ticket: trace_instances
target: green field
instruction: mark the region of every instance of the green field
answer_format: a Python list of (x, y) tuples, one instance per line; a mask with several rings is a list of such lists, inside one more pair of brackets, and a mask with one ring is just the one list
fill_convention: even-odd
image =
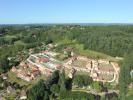
[(58, 45), (57, 49), (58, 47), (58, 51), (63, 51), (63, 48), (66, 47), (73, 47), (74, 48), (74, 52), (79, 55), (86, 56), (90, 58), (97, 59), (101, 58), (110, 60), (111, 61), (119, 61), (113, 57), (110, 56), (103, 53), (98, 52), (87, 49), (84, 49), (84, 44), (79, 43), (75, 40), (72, 41), (66, 38), (67, 39), (61, 40), (56, 41), (56, 42)]
[(128, 96), (131, 95), (133, 96), (133, 89), (129, 89), (127, 94)]
[(20, 45), (26, 45), (26, 43), (25, 43), (20, 40), (18, 41), (16, 41), (15, 44)]

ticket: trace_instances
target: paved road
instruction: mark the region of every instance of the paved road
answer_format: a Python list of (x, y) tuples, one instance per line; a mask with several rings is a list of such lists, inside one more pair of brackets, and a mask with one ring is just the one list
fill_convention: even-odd
[(103, 96), (104, 95), (107, 93), (113, 93), (114, 92), (118, 94), (120, 92), (117, 90), (110, 90), (107, 92), (101, 92), (99, 93), (93, 90), (80, 89), (72, 89), (72, 91), (78, 91), (90, 93), (97, 95)]

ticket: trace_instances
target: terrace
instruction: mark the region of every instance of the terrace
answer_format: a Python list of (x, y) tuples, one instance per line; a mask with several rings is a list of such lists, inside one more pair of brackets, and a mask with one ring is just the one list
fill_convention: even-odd
[(102, 63), (101, 65), (100, 63), (98, 67), (100, 71), (107, 72), (114, 72), (114, 69), (112, 65), (110, 64), (106, 64)]
[(78, 67), (85, 67), (87, 63), (86, 61), (77, 59), (78, 60), (76, 60), (73, 62), (72, 63), (73, 66)]
[(72, 69), (72, 68), (76, 69), (77, 72), (75, 73), (83, 73), (83, 74), (85, 73), (89, 75), (94, 79), (92, 80), (99, 81), (108, 82), (112, 82), (116, 80), (117, 80), (117, 74), (118, 74), (115, 69), (115, 66), (111, 64), (113, 63), (104, 59), (97, 60), (86, 58), (88, 57), (80, 56), (75, 57), (77, 58), (72, 58), (66, 61), (64, 65), (67, 68)]

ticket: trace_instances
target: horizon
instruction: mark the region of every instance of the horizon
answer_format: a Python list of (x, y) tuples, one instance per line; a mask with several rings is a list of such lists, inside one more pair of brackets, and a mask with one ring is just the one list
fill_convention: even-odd
[(0, 25), (133, 25), (133, 23), (13, 23), (9, 24), (5, 23), (7, 24), (1, 24), (0, 22)]
[(74, 0), (69, 0), (65, 1), (59, 0), (58, 1), (52, 0), (44, 0), (46, 1), (40, 0), (39, 1), (33, 0), (25, 0), (21, 1), (15, 0), (13, 1), (5, 0), (0, 2), (0, 12), (1, 12), (0, 16), (1, 16), (0, 20), (0, 24), (46, 24), (55, 24), (74, 23), (92, 23), (117, 24), (133, 24), (133, 13), (131, 13), (133, 9), (133, 1), (129, 0), (113, 0), (109, 1), (105, 0), (97, 1), (99, 0), (78, 0), (80, 1)]

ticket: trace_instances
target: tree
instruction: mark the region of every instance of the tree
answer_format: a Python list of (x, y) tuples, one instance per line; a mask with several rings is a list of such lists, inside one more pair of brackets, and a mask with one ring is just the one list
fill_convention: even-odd
[(93, 88), (97, 90), (99, 92), (103, 91), (102, 90), (102, 87), (100, 83), (98, 82), (93, 82)]
[(8, 57), (4, 57), (0, 58), (0, 73), (3, 73), (9, 70), (9, 62), (7, 58)]
[(71, 90), (72, 88), (72, 79), (71, 78), (67, 78), (65, 81), (65, 87), (67, 90)]
[(133, 64), (133, 53), (132, 52), (127, 55), (125, 55), (124, 59), (121, 63), (120, 75), (118, 76), (120, 76), (119, 79), (119, 89), (120, 93), (119, 94), (119, 98), (122, 100), (126, 100), (127, 86), (131, 83), (131, 79), (130, 72), (132, 68)]
[(53, 84), (51, 88), (51, 90), (54, 94), (58, 94), (60, 90), (59, 87), (59, 85), (57, 84)]
[(65, 91), (66, 91), (65, 80), (66, 82), (65, 75), (65, 70), (63, 69), (60, 73), (59, 86), (60, 84), (60, 92)]
[(89, 93), (77, 91), (71, 91), (73, 92), (70, 91), (66, 91), (68, 92), (63, 92), (60, 96), (60, 100), (95, 100), (95, 95)]
[(58, 96), (60, 89), (59, 85), (57, 84), (53, 84), (51, 88), (50, 89), (52, 93), (53, 98), (56, 98)]
[[(47, 91), (46, 87), (43, 80), (40, 80), (37, 84), (32, 87), (28, 92), (28, 100), (42, 100), (48, 96), (45, 94)], [(45, 91), (46, 91), (46, 92), (45, 93)]]
[(50, 87), (54, 84), (57, 84), (59, 80), (59, 70), (55, 70), (57, 71), (54, 71), (52, 75), (47, 81), (48, 82), (46, 82), (49, 87)]
[(46, 90), (44, 93), (44, 96), (42, 100), (49, 100), (49, 94)]
[(4, 89), (3, 88), (2, 85), (4, 80), (2, 79), (4, 78), (0, 77), (0, 90)]
[(73, 83), (78, 86), (81, 87), (90, 85), (93, 81), (91, 77), (88, 75), (75, 75), (74, 80), (73, 78)]
[(132, 100), (133, 96), (133, 95), (129, 95), (127, 98), (127, 100)]

